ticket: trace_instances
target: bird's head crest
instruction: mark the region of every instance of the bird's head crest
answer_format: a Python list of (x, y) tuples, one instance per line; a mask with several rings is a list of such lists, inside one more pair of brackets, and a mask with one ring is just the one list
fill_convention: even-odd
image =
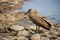
[(38, 12), (34, 9), (29, 9), (26, 13), (26, 14), (31, 13), (36, 13)]

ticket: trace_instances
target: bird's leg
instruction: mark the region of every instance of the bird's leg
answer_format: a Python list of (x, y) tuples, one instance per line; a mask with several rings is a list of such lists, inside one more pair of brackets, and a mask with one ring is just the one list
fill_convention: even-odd
[(38, 34), (40, 31), (40, 27), (38, 25)]
[(36, 33), (38, 33), (39, 32), (39, 28), (36, 24)]

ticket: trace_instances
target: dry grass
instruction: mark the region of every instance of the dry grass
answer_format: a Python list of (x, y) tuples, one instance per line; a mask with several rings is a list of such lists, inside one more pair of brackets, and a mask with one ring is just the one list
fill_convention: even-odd
[(24, 12), (14, 13), (13, 13), (9, 12), (11, 13), (6, 13), (0, 14), (0, 28), (9, 27), (11, 25), (15, 24), (21, 19), (24, 17)]
[(0, 0), (0, 13), (1, 13), (12, 10), (19, 8), (21, 9), (22, 8), (22, 4), (23, 4), (25, 0)]

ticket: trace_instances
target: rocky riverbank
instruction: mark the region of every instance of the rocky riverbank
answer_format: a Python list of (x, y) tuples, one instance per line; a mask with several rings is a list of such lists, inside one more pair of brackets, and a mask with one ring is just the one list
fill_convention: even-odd
[(10, 13), (4, 13), (6, 14), (2, 13), (4, 14), (0, 14), (0, 40), (60, 40), (60, 24), (55, 24), (50, 22), (52, 25), (52, 27), (50, 31), (49, 31), (45, 29), (40, 27), (39, 33), (36, 33), (36, 25), (27, 17), (29, 16), (23, 15), (26, 13), (24, 12), (13, 13), (9, 12)]

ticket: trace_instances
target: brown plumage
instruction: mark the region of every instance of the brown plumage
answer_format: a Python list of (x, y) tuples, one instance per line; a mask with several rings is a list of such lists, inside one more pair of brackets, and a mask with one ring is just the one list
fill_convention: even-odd
[[(37, 26), (40, 26), (35, 29), (39, 30), (39, 27), (42, 27), (48, 30), (50, 30), (51, 27), (51, 24), (39, 16), (37, 13), (36, 10), (30, 9), (28, 11), (26, 14), (28, 14), (29, 17), (34, 24), (36, 24)], [(28, 14), (29, 13), (29, 14)]]

